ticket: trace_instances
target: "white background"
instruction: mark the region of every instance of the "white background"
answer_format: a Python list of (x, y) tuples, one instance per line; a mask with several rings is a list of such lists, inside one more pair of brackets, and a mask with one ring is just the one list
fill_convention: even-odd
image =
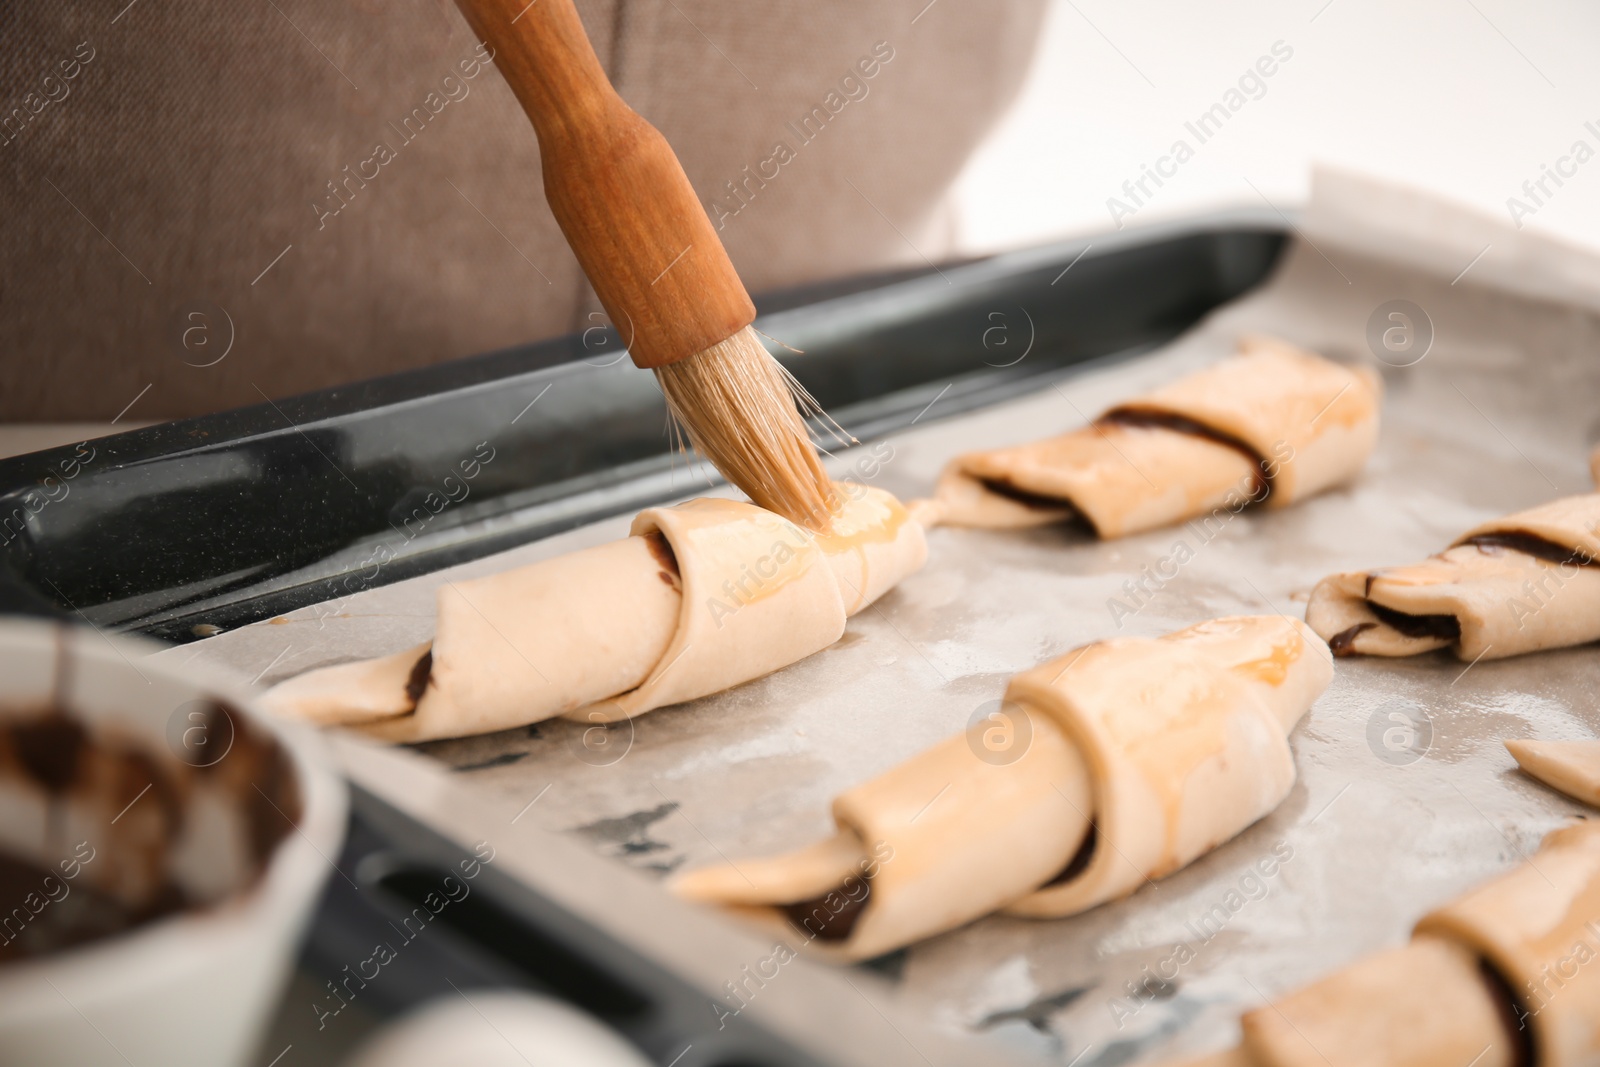
[[(960, 249), (966, 253), (1041, 243), (1053, 237), (1106, 231), (1113, 224), (1105, 202), (1183, 136), (1198, 152), (1126, 225), (1135, 225), (1224, 205), (1305, 202), (1312, 164), (1330, 164), (1436, 192), (1509, 222), (1506, 200), (1583, 138), (1600, 154), (1600, 137), (1584, 128), (1586, 120), (1600, 128), (1600, 4), (1570, 0), (1309, 0), (1214, 3), (1054, 0), (1030, 76), (1014, 109), (965, 171), (953, 194)], [(1526, 223), (1600, 250), (1600, 157), (1580, 168)], [(1251, 100), (1204, 146), (1183, 128), (1214, 103), (1279, 39), (1294, 49), (1259, 99)]]

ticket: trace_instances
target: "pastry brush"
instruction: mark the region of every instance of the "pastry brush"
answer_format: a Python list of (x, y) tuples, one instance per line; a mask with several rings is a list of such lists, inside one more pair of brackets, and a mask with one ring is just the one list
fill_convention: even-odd
[(572, 0), (456, 0), (474, 33), (493, 50), (493, 59), (534, 125), (541, 152), (544, 189), (550, 208), (636, 366), (655, 371), (672, 416), (684, 427), (693, 446), (756, 504), (812, 529), (827, 530), (834, 495), (803, 418), (818, 411), (814, 401), (764, 347), (751, 327), (756, 310), (666, 138), (615, 93), (587, 36)]

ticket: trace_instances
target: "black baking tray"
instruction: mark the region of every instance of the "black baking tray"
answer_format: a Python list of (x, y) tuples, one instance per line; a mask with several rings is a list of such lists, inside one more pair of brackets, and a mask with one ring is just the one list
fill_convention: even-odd
[[(817, 1055), (741, 1014), (720, 1019), (708, 1007), (708, 998), (691, 983), (487, 863), (468, 884), (460, 879), (461, 865), (486, 855), (449, 839), (357, 786), (353, 786), (349, 830), (294, 967), (293, 976), (255, 1058), (264, 1065), (292, 1047), (298, 1064), (337, 1064), (383, 1023), (439, 998), (473, 997), (480, 990), (519, 990), (564, 1000), (616, 1031), (653, 1063), (683, 1067), (824, 1067)], [(400, 925), (450, 878), (470, 891), (440, 910), (426, 927)], [(380, 943), (391, 946), (392, 958), (370, 982), (350, 978)]]
[[(708, 474), (672, 454), (661, 397), (649, 375), (633, 370), (613, 333), (599, 330), (0, 461), (0, 609), (74, 613), (96, 626), (181, 642), (478, 557), (685, 493)], [(1036, 389), (1064, 369), (1152, 349), (1266, 279), (1286, 246), (1285, 222), (1275, 211), (1221, 214), (895, 276), (860, 279), (758, 298), (760, 330), (805, 353), (776, 353), (846, 429), (864, 441)], [(696, 1064), (786, 1067), (820, 1062), (814, 1053), (744, 1018), (723, 1031), (690, 984), (510, 876), (489, 868), (474, 889), (475, 904), (406, 948), (382, 978), (330, 1019), (327, 983), (370, 954), (373, 940), (466, 854), (460, 845), (355, 787), (349, 833), (259, 1060), (332, 1063), (383, 1021), (436, 997), (485, 988), (522, 988), (562, 997), (613, 1027), (656, 1064), (670, 1065), (692, 1045)]]
[[(97, 626), (182, 642), (499, 551), (606, 517), (682, 495), (716, 474), (672, 451), (663, 402), (651, 376), (633, 369), (614, 333), (597, 325), (584, 333), (0, 461), (0, 609), (29, 605), (77, 614)], [(1285, 247), (1284, 221), (1278, 213), (1240, 211), (934, 268), (909, 277), (864, 279), (758, 298), (758, 329), (804, 354), (773, 344), (775, 353), (846, 430), (863, 441), (1025, 392), (1064, 368), (1158, 346), (1265, 279)]]

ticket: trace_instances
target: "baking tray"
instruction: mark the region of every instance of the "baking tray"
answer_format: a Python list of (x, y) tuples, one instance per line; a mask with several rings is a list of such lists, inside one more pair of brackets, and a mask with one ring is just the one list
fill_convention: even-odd
[[(438, 998), (473, 1000), (484, 989), (518, 989), (563, 998), (618, 1031), (652, 1062), (679, 1067), (863, 1067), (912, 1058), (934, 1067), (976, 1063), (1021, 1067), (1033, 1061), (934, 1031), (894, 1006), (889, 985), (869, 969), (849, 975), (796, 958), (774, 965), (772, 939), (751, 937), (688, 905), (662, 897), (653, 881), (620, 869), (569, 837), (542, 830), (521, 811), (505, 813), (435, 761), (349, 738), (333, 739), (354, 786), (349, 836), (339, 856), (330, 858), (331, 877), (288, 989), (258, 1050), (260, 1063), (336, 1064), (386, 1020)], [(712, 1010), (730, 982), (742, 984), (750, 1001), (739, 1011)], [(413, 910), (443, 889), (450, 900), (428, 921)], [(377, 943), (388, 944), (392, 957), (370, 973)], [(366, 971), (364, 985), (350, 977)]]
[[(1387, 383), (1382, 441), (1358, 482), (1281, 512), (1243, 512), (1205, 543), (1131, 615), (1111, 608), (1142, 569), (1167, 570), (1183, 527), (1101, 544), (1065, 527), (1020, 532), (933, 530), (929, 565), (855, 620), (835, 647), (748, 686), (611, 727), (597, 746), (590, 728), (562, 721), (393, 754), (346, 759), (354, 779), (394, 808), (461, 843), (499, 831), (518, 881), (678, 975), (710, 1003), (758, 943), (738, 925), (677, 903), (655, 883), (684, 866), (788, 849), (827, 833), (830, 797), (962, 729), (1013, 673), (1085, 642), (1114, 634), (1153, 634), (1232, 611), (1300, 613), (1312, 583), (1332, 571), (1420, 559), (1480, 520), (1588, 487), (1585, 455), (1594, 439), (1600, 321), (1582, 308), (1402, 265), (1372, 247), (1346, 249), (1322, 232), (1294, 240), (1272, 277), (1163, 345), (1147, 335), (1080, 361), (1063, 360), (962, 410), (944, 407), (959, 376), (935, 377), (870, 447), (837, 455), (830, 464), (907, 497), (926, 493), (951, 454), (1069, 430), (1108, 405), (1223, 356), (1241, 331), (1272, 331), (1335, 358), (1377, 365)], [(1529, 855), (1542, 834), (1581, 809), (1516, 774), (1499, 737), (1593, 737), (1600, 729), (1593, 698), (1600, 676), (1591, 648), (1466, 665), (1440, 654), (1401, 661), (1340, 661), (1333, 684), (1291, 737), (1300, 778), (1277, 811), (1185, 870), (1084, 916), (1044, 923), (995, 916), (857, 968), (806, 965), (749, 1005), (749, 1020), (809, 1049), (825, 1062), (997, 1062), (1010, 1058), (1103, 1067), (1219, 1048), (1236, 1036), (1237, 1014), (1374, 949), (1400, 942), (1423, 911)], [(628, 528), (626, 509), (507, 550), (294, 610), (161, 656), (212, 660), (268, 683), (321, 664), (413, 646), (430, 632), (434, 587), (618, 537)], [(1366, 336), (1375, 312), (1398, 298), (1424, 310), (1433, 338), (1426, 357), (1404, 368), (1376, 361)], [(967, 321), (968, 364), (982, 356), (983, 302)], [(398, 770), (419, 761), (445, 785), (425, 790)], [(1395, 748), (1386, 738), (1398, 715), (1415, 740)], [(995, 309), (1042, 310), (996, 293)]]
[[(72, 614), (104, 629), (128, 629), (182, 642), (463, 562), (719, 481), (666, 453), (665, 412), (648, 378), (630, 371), (613, 335), (598, 329), (574, 337), (0, 462), (0, 609)], [(1284, 248), (1281, 218), (1247, 210), (925, 271), (842, 282), (758, 299), (760, 328), (806, 355), (776, 349), (833, 415), (864, 440), (1022, 393), (1064, 367), (1120, 357), (1158, 345), (1266, 276)], [(704, 989), (690, 1007), (685, 973), (641, 957), (600, 923), (588, 924), (521, 881), (502, 878), (481, 899), (492, 900), (503, 937), (445, 928), (327, 1027), (307, 1025), (361, 939), (392, 920), (398, 904), (388, 870), (437, 870), (449, 845), (413, 817), (359, 788), (351, 832), (265, 1052), (298, 1044), (300, 1062), (333, 1062), (377, 1022), (444, 991), (444, 976), (464, 987), (507, 985), (553, 990), (612, 1023), (660, 1062), (759, 1064), (881, 1062), (870, 1031), (893, 1052), (943, 1057), (915, 1020), (891, 1021), (893, 1005), (872, 1006), (831, 1049), (803, 1027), (784, 1038), (763, 1024), (770, 1002), (742, 1015), (724, 1034)], [(861, 1013), (870, 976), (840, 983), (824, 972), (786, 979), (785, 999), (799, 997), (809, 1013), (838, 1020)], [(468, 497), (414, 524), (415, 506), (458, 469), (461, 456), (481, 459)], [(738, 949), (739, 940), (714, 929), (693, 946), (697, 964)], [(380, 570), (365, 564), (379, 543), (393, 546)], [(650, 853), (649, 843), (622, 841), (622, 849)]]
[[(338, 1063), (384, 1022), (440, 998), (475, 998), (480, 990), (520, 990), (566, 1000), (617, 1031), (655, 1062), (823, 1067), (814, 1050), (787, 1040), (749, 1017), (734, 1017), (726, 1027), (705, 1009), (705, 997), (679, 974), (658, 965), (622, 941), (497, 868), (497, 848), (490, 840), (456, 843), (358, 786), (353, 792), (348, 833), (286, 992), (260, 1049), (262, 1063), (298, 1047), (297, 1064)], [(390, 947), (391, 956), (373, 975), (366, 967), (379, 943)], [(423, 924), (414, 915), (432, 895), (437, 918)], [(448, 887), (448, 904), (437, 904)]]
[[(830, 798), (960, 730), (1022, 669), (1086, 642), (1116, 634), (1153, 634), (1232, 612), (1300, 614), (1312, 584), (1328, 572), (1421, 559), (1481, 520), (1585, 488), (1600, 365), (1592, 356), (1600, 325), (1592, 312), (1411, 269), (1318, 236), (1295, 242), (1273, 278), (1155, 352), (1039, 377), (1030, 393), (935, 422), (929, 417), (860, 451), (880, 458), (872, 481), (906, 497), (926, 492), (952, 453), (1059, 433), (1120, 400), (1224, 356), (1242, 331), (1268, 330), (1336, 358), (1377, 366), (1387, 385), (1381, 443), (1357, 482), (1280, 512), (1243, 512), (1202, 545), (1184, 526), (1102, 544), (1068, 528), (1012, 531), (933, 530), (928, 566), (853, 621), (840, 644), (761, 681), (614, 727), (597, 745), (589, 727), (566, 722), (419, 747), (489, 810), (536, 825), (650, 879), (693, 865), (790, 849), (827, 834)], [(1441, 653), (1402, 661), (1341, 660), (1331, 686), (1292, 735), (1299, 780), (1279, 809), (1203, 859), (1121, 901), (1052, 923), (994, 916), (874, 962), (870, 975), (890, 984), (893, 1004), (917, 1026), (985, 1043), (984, 1060), (1008, 1051), (1077, 1067), (1146, 1062), (1219, 1048), (1236, 1037), (1237, 1014), (1405, 936), (1426, 910), (1530, 855), (1542, 834), (1582, 809), (1518, 774), (1499, 738), (1600, 736), (1600, 664), (1589, 647), (1469, 666)], [(621, 515), (490, 558), (354, 596), (334, 618), (309, 609), (165, 655), (204, 655), (273, 680), (324, 662), (403, 649), (427, 638), (434, 586), (618, 537), (628, 524)], [(1394, 300), (1410, 300), (1432, 323), (1432, 349), (1411, 367), (1377, 362), (1365, 337), (1374, 313)], [(1126, 585), (1146, 570), (1173, 575), (1130, 615)], [(671, 927), (681, 912), (664, 892), (642, 911)], [(696, 967), (700, 945), (680, 942), (662, 950), (686, 969)], [(835, 458), (839, 474), (875, 470), (847, 452)], [(786, 992), (751, 1007), (777, 1011), (792, 1004)], [(1173, 573), (1170, 562), (1184, 539), (1193, 556)], [(374, 786), (398, 804), (403, 790)]]
[[(73, 611), (99, 626), (180, 642), (485, 555), (720, 482), (713, 471), (671, 453), (664, 405), (650, 375), (634, 373), (614, 332), (598, 323), (582, 334), (213, 415), (173, 422), (0, 462), (0, 576), (18, 597)], [(1280, 219), (1266, 212), (1241, 212), (928, 270), (919, 277), (861, 279), (762, 298), (757, 327), (775, 339), (773, 349), (835, 418), (864, 441), (909, 424), (937, 398), (936, 418), (1019, 393), (1051, 370), (1162, 343), (1266, 276), (1284, 245)]]

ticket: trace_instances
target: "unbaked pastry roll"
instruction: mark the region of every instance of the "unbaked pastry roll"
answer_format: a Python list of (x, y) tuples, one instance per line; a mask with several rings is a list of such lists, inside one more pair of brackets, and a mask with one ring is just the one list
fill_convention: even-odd
[(1189, 1067), (1581, 1067), (1600, 1062), (1600, 910), (1600, 821), (1580, 821), (1547, 835), (1538, 853), (1529, 861), (1422, 918), (1409, 945), (1370, 956), (1305, 989), (1242, 1016), (1243, 1042), (1234, 1050), (1190, 1062)]
[[(769, 923), (788, 923), (792, 933), (848, 959), (869, 958), (1000, 910), (1035, 917), (1066, 916), (1129, 894), (1147, 881), (1177, 870), (1271, 811), (1287, 795), (1296, 774), (1286, 735), (1331, 680), (1331, 660), (1324, 645), (1301, 622), (1281, 616), (1241, 616), (1214, 620), (1155, 639), (1120, 638), (1085, 646), (1013, 678), (999, 714), (834, 800), (835, 837), (794, 854), (692, 871), (675, 879), (674, 890), (688, 899), (719, 904)], [(1009, 731), (1009, 747), (990, 744), (993, 731)]]
[(1355, 476), (1378, 440), (1380, 380), (1367, 369), (1345, 367), (1270, 337), (1246, 336), (1235, 356), (1139, 398), (1115, 406), (1089, 426), (1045, 441), (959, 456), (942, 475), (933, 501), (912, 505), (920, 517), (952, 525), (1003, 528), (1036, 526), (1081, 516), (1101, 538), (1118, 537), (1221, 511), (1236, 512), (1252, 503), (1283, 507)]
[(1562, 499), (1480, 525), (1461, 537), (1446, 551), (1414, 565), (1339, 574), (1323, 579), (1314, 589), (1306, 610), (1307, 621), (1329, 644), (1336, 655), (1406, 656), (1448, 647), (1462, 660), (1493, 659), (1600, 640), (1600, 507), (1600, 493)]
[(787, 666), (832, 644), (843, 634), (847, 617), (871, 603), (926, 561), (923, 530), (894, 497), (880, 489), (841, 485), (842, 504), (827, 535), (814, 534), (750, 503), (704, 498), (639, 513), (629, 537), (491, 576), (440, 586), (435, 640), (394, 655), (315, 670), (282, 683), (267, 694), (265, 703), (280, 713), (325, 724), (353, 726), (388, 740), (410, 742), (491, 732), (563, 715), (588, 722), (612, 721), (717, 692)]

